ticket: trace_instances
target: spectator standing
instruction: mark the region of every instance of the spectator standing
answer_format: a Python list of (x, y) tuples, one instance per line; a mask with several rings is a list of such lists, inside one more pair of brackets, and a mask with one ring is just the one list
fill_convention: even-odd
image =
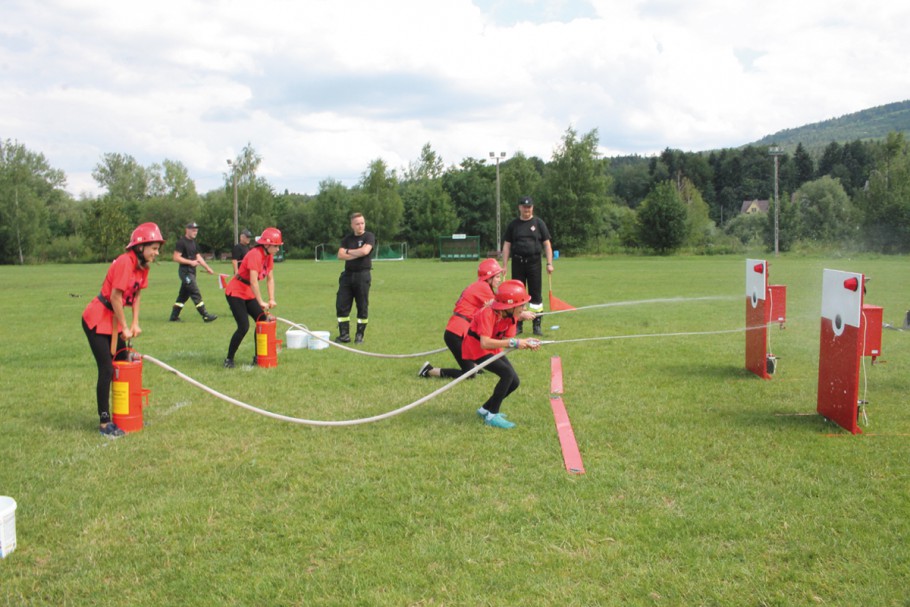
[[(553, 252), (549, 230), (543, 220), (534, 216), (534, 201), (529, 197), (522, 197), (518, 204), (520, 216), (512, 221), (507, 227), (503, 239), (502, 260), (507, 265), (511, 255), (512, 260), (511, 269), (511, 277), (525, 285), (530, 296), (529, 310), (536, 314), (533, 323), (533, 333), (538, 336), (543, 334), (541, 327), (543, 307), (541, 267), (541, 251), (546, 255), (546, 269), (548, 274), (553, 273)], [(523, 333), (523, 323), (519, 321), (517, 327), (517, 334)]]
[(247, 229), (243, 229), (239, 235), (239, 242), (235, 244), (232, 250), (232, 257), (233, 275), (237, 274), (241, 263), (244, 257), (250, 251), (250, 242), (253, 234)]
[(369, 302), (369, 294), (371, 283), (371, 254), (376, 242), (375, 235), (367, 231), (364, 216), (360, 213), (354, 213), (350, 216), (352, 232), (343, 237), (337, 254), (338, 258), (345, 261), (345, 267), (339, 278), (339, 286), (336, 295), (336, 313), (339, 331), (336, 341), (342, 343), (350, 343), (350, 315), (354, 302), (357, 308), (357, 323), (355, 343), (362, 343), (368, 322)]

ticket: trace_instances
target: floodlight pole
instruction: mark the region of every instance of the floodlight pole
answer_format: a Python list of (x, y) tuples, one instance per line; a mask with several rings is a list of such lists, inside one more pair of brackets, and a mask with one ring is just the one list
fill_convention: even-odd
[(774, 159), (774, 252), (775, 256), (779, 256), (779, 222), (780, 208), (778, 191), (779, 177), (779, 159), (783, 152), (782, 148), (778, 146), (770, 146), (769, 153)]
[(235, 245), (239, 243), (239, 224), (238, 201), (238, 196), (236, 167), (230, 158), (225, 161), (231, 167), (233, 188), (233, 216), (234, 238), (234, 243)]
[(500, 159), (506, 157), (506, 152), (501, 152), (498, 157), (492, 150), (489, 154), (490, 158), (494, 158), (496, 162), (496, 217), (497, 233), (496, 237), (497, 247), (496, 245), (497, 256), (501, 256), (501, 198), (500, 175), (499, 165)]

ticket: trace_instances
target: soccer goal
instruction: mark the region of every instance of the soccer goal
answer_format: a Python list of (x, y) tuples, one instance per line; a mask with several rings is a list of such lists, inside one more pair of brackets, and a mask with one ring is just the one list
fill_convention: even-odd
[[(397, 261), (406, 260), (408, 248), (406, 242), (397, 242), (399, 243), (381, 244), (373, 248), (371, 254), (371, 258), (376, 261)], [(337, 261), (337, 246), (327, 243), (323, 243), (315, 246), (315, 261)]]
[(379, 261), (401, 261), (406, 259), (408, 247), (406, 242), (397, 242), (399, 243), (381, 244), (377, 245), (373, 250), (371, 255), (374, 260)]
[(480, 256), (479, 241), (479, 236), (470, 236), (463, 234), (454, 234), (449, 237), (439, 237), (440, 261), (478, 260)]

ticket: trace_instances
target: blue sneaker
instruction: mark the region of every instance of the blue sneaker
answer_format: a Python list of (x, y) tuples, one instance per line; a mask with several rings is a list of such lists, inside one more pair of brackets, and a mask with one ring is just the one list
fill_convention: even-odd
[[(492, 414), (483, 407), (480, 407), (476, 412), (478, 416), (484, 420)], [(507, 415), (503, 413), (498, 414), (504, 419), (507, 418)]]
[(99, 431), (101, 435), (107, 438), (115, 439), (125, 435), (125, 432), (117, 426), (112, 422), (110, 422), (104, 426), (100, 426)]
[(484, 422), (486, 425), (498, 428), (505, 429), (510, 429), (514, 427), (515, 423), (509, 421), (501, 414), (496, 414), (486, 418)]

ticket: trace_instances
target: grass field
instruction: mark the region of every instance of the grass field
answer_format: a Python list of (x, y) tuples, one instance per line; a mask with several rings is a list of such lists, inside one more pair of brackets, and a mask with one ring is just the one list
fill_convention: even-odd
[[(562, 343), (509, 354), (523, 382), (502, 408), (518, 426), (510, 432), (484, 427), (473, 412), (491, 392), (495, 377), (485, 374), (391, 420), (344, 428), (316, 428), (275, 421), (223, 402), (146, 362), (143, 383), (152, 390), (144, 430), (112, 442), (98, 435), (94, 398), (95, 367), (78, 319), (105, 274), (105, 265), (0, 267), (3, 350), (0, 355), (0, 494), (16, 498), (17, 550), (0, 562), (0, 605), (248, 606), (253, 605), (847, 605), (910, 606), (910, 332), (884, 331), (882, 364), (866, 364), (862, 378), (870, 421), (855, 437), (815, 414), (822, 272), (827, 267), (871, 276), (866, 302), (884, 307), (885, 321), (899, 326), (910, 303), (907, 257), (783, 257), (771, 260), (771, 283), (787, 285), (787, 328), (770, 330), (772, 351), (781, 358), (775, 377), (765, 382), (744, 370), (744, 333), (667, 337), (666, 333), (726, 331), (745, 327), (744, 257), (559, 259), (553, 282), (554, 295), (576, 306), (673, 298), (684, 300), (604, 307), (555, 315), (543, 320), (549, 341), (645, 334), (653, 337)], [(178, 285), (175, 265), (156, 265), (142, 300), (143, 335), (132, 345), (225, 394), (277, 413), (310, 419), (348, 419), (376, 415), (415, 401), (444, 383), (416, 377), (423, 358), (373, 358), (329, 350), (284, 350), (275, 369), (222, 369), (233, 323), (214, 277), (201, 277), (203, 296), (220, 319), (208, 325), (188, 309), (181, 324), (166, 322)], [(475, 273), (475, 263), (381, 262), (374, 271), (370, 323), (363, 349), (385, 353), (412, 353), (439, 348), (451, 305)], [(278, 315), (333, 334), (338, 263), (290, 261), (277, 265)], [(549, 403), (551, 356), (561, 356), (567, 407), (586, 469), (584, 476), (565, 472)], [(253, 357), (253, 333), (244, 342), (238, 362)], [(436, 365), (452, 363), (446, 352), (429, 358)]]

